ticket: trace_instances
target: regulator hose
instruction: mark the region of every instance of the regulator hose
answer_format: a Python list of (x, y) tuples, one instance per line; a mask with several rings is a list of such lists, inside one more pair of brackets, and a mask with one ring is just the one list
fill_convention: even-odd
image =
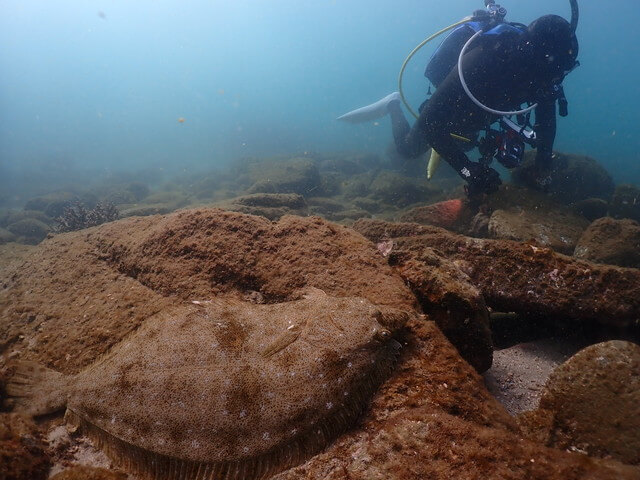
[(512, 111), (502, 111), (491, 108), (481, 103), (472, 93), (468, 87), (463, 74), (463, 57), (470, 44), (480, 35), (484, 33), (482, 30), (475, 34), (466, 42), (461, 51), (458, 58), (458, 72), (460, 81), (465, 92), (470, 99), (480, 108), (492, 114), (500, 116), (508, 116), (524, 114), (536, 108), (538, 104), (536, 103), (522, 110)]
[(427, 38), (414, 48), (406, 58), (401, 67), (398, 79), (398, 89), (403, 103), (410, 113), (417, 119), (419, 116), (408, 103), (404, 95), (403, 88), (403, 76), (407, 65), (413, 56), (425, 45), (442, 34), (458, 26), (471, 21), (472, 17), (467, 17), (462, 20), (451, 25), (435, 33)]
[(579, 19), (579, 9), (577, 0), (570, 0), (571, 8), (571, 28), (574, 34), (576, 31)]

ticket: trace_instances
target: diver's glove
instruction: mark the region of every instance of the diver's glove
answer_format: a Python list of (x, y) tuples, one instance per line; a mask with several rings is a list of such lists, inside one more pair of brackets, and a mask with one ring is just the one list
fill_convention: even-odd
[(502, 182), (498, 172), (492, 168), (478, 163), (473, 163), (471, 162), (461, 170), (463, 178), (467, 179), (468, 184), (466, 188), (467, 195), (470, 197), (476, 197), (483, 194), (490, 194), (497, 191)]

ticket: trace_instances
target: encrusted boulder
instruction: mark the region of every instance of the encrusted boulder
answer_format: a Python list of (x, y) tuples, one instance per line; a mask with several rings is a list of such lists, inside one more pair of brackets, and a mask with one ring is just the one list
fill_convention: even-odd
[(217, 206), (225, 210), (266, 217), (270, 220), (277, 220), (285, 215), (296, 215), (305, 216), (309, 214), (309, 210), (305, 199), (302, 195), (291, 193), (287, 194), (281, 193), (271, 194), (259, 193), (257, 194), (245, 195), (221, 202)]
[(444, 228), (451, 229), (460, 218), (465, 207), (465, 202), (459, 198), (413, 208), (400, 217), (400, 221), (405, 222), (413, 222), (421, 224), (438, 226)]
[(468, 276), (457, 267), (455, 263), (443, 257), (427, 246), (419, 250), (411, 250), (398, 247), (393, 251), (393, 245), (388, 259), (417, 297), (423, 309), (433, 320), (458, 350), (463, 358), (479, 372), (483, 372), (491, 368), (493, 351), (488, 312), (483, 296), (471, 282)]
[[(551, 171), (547, 172), (549, 176), (545, 190), (551, 197), (564, 204), (571, 204), (588, 198), (595, 197), (609, 200), (614, 190), (614, 183), (610, 175), (595, 159), (585, 156), (555, 152)], [(522, 166), (512, 171), (512, 179), (517, 184), (536, 188), (540, 188), (537, 183), (539, 174), (535, 165), (535, 151), (527, 151)]]
[(9, 231), (5, 229), (0, 227), (0, 244), (3, 244), (15, 241), (16, 240), (16, 236), (12, 233)]
[[(403, 346), (391, 377), (382, 385), (364, 411), (359, 423), (306, 463), (279, 475), (278, 479), (417, 480), (427, 478), (525, 478), (537, 480), (638, 479), (637, 471), (615, 462), (598, 460), (546, 447), (523, 439), (514, 420), (489, 393), (480, 377), (427, 316), (421, 314), (414, 294), (377, 246), (353, 230), (315, 217), (283, 216), (277, 223), (261, 217), (202, 207), (157, 217), (132, 217), (80, 231), (56, 235), (0, 271), (0, 350), (15, 360), (35, 360), (62, 373), (76, 374), (149, 320), (155, 314), (169, 307), (195, 307), (221, 296), (244, 302), (275, 304), (298, 298), (303, 290), (314, 286), (335, 297), (357, 296), (369, 299), (380, 311), (380, 321), (399, 328), (397, 339)], [(422, 273), (445, 271), (450, 267), (463, 270), (475, 285), (474, 270), (453, 255), (451, 249), (463, 254), (459, 237), (448, 232), (415, 240), (432, 244), (437, 259), (419, 248)], [(490, 263), (499, 255), (489, 242), (468, 258), (478, 260), (488, 250)], [(401, 223), (405, 235), (412, 229), (439, 229)], [(424, 294), (438, 293), (436, 287), (428, 286)], [(505, 256), (514, 253), (499, 242)], [(410, 241), (396, 250), (410, 251)], [(385, 225), (393, 235), (394, 224)], [(480, 266), (491, 275), (486, 262)], [(437, 260), (446, 253), (446, 261)]]
[(50, 465), (50, 459), (46, 451), (46, 445), (41, 435), (33, 422), (25, 417), (16, 414), (0, 413), (0, 479), (5, 480), (43, 480), (47, 478)]
[(417, 179), (413, 177), (409, 177), (396, 172), (383, 170), (378, 173), (369, 186), (370, 193), (373, 198), (385, 203), (401, 207), (420, 202), (424, 202), (433, 197), (435, 193), (429, 185), (426, 179)]
[(64, 208), (72, 204), (72, 203), (80, 201), (80, 197), (72, 192), (62, 191), (58, 191), (30, 199), (25, 205), (25, 210), (35, 210), (43, 212), (49, 217), (55, 218), (63, 214)]
[(494, 211), (489, 220), (488, 231), (490, 238), (524, 241), (532, 241), (543, 247), (547, 247), (562, 253), (571, 254), (582, 234), (588, 225), (588, 220), (565, 211), (544, 211), (513, 208)]
[(360, 219), (352, 227), (376, 243), (384, 238), (392, 240), (400, 249), (412, 252), (422, 252), (426, 246), (451, 261), (469, 277), (472, 284), (480, 290), (488, 306), (499, 312), (515, 312), (528, 316), (599, 323), (620, 326), (638, 325), (640, 317), (640, 270), (595, 264), (558, 254), (549, 249), (533, 244), (502, 240), (472, 238), (452, 233), (437, 227), (407, 223), (392, 223), (379, 220)]
[(396, 309), (407, 312), (415, 311), (416, 299), (371, 242), (352, 230), (314, 217), (285, 216), (275, 224), (266, 218), (215, 209), (194, 209), (163, 216), (126, 218), (87, 230), (52, 236), (31, 253), (26, 261), (0, 271), (0, 348), (68, 373), (74, 373), (93, 361), (152, 315), (174, 302), (206, 300), (218, 295), (230, 295), (272, 303), (296, 297), (299, 291), (309, 286), (319, 288), (334, 296), (361, 296), (369, 299), (382, 309)]
[(379, 168), (382, 162), (380, 157), (376, 154), (362, 153), (356, 153), (348, 154), (333, 154), (319, 160), (318, 163), (319, 170), (322, 172), (335, 172), (348, 176), (367, 172)]
[(247, 191), (247, 193), (294, 193), (306, 196), (310, 196), (317, 195), (321, 186), (321, 178), (317, 167), (312, 159), (300, 157), (291, 159), (268, 162), (262, 162), (250, 165), (248, 172), (249, 178), (254, 182)]
[(574, 257), (599, 263), (610, 264), (625, 267), (640, 268), (640, 224), (634, 220), (626, 219), (618, 220), (608, 217), (603, 217), (593, 222), (587, 229), (579, 240), (574, 252)]
[(36, 244), (43, 240), (50, 231), (50, 227), (45, 223), (34, 218), (25, 218), (7, 226), (7, 230), (21, 239), (24, 243), (31, 244)]
[(552, 421), (547, 423), (549, 430), (547, 436), (549, 445), (559, 448), (580, 451), (589, 455), (616, 459), (626, 464), (640, 465), (640, 346), (630, 342), (620, 341), (610, 341), (590, 346), (580, 351), (554, 370), (545, 387), (540, 403), (541, 416), (546, 412), (550, 413)]
[(301, 465), (275, 476), (272, 480), (372, 480), (479, 479), (582, 480), (637, 480), (640, 476), (637, 469), (611, 461), (594, 460), (585, 456), (550, 448), (522, 438), (509, 415), (492, 398), (488, 398), (481, 379), (469, 366), (454, 359), (459, 358), (430, 321), (412, 326), (397, 373), (385, 383), (373, 401), (370, 412), (363, 418), (361, 427), (345, 434), (323, 452)]
[[(128, 204), (124, 204), (118, 208), (122, 217), (137, 216), (145, 216), (170, 213), (188, 204), (189, 200), (188, 196), (184, 193), (180, 191), (159, 191), (146, 196), (141, 202)], [(135, 201), (135, 196), (132, 192), (128, 192), (131, 196), (129, 200)]]
[(629, 218), (640, 222), (640, 188), (634, 185), (627, 184), (623, 184), (617, 186), (611, 200), (610, 207), (610, 215), (615, 218)]

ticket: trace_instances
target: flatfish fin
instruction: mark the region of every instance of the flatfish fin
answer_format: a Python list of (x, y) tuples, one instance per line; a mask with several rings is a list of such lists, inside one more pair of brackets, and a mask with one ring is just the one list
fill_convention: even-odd
[(261, 355), (266, 358), (270, 357), (286, 348), (298, 339), (307, 321), (289, 325), (286, 331), (278, 337), (261, 352)]

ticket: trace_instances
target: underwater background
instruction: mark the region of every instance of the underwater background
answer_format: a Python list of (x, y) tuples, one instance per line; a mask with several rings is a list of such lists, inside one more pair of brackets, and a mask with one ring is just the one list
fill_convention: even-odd
[[(383, 153), (392, 140), (388, 121), (354, 126), (334, 121), (338, 115), (376, 100), (397, 89), (397, 74), (406, 55), (425, 37), (484, 6), (480, 0), (373, 2), (363, 0), (335, 1), (282, 0), (188, 1), (84, 1), (0, 0), (0, 190), (6, 204), (25, 202), (24, 193), (39, 194), (72, 182), (82, 184), (117, 171), (143, 171), (165, 178), (179, 172), (205, 170), (245, 157), (302, 152), (362, 151)], [(637, 85), (640, 51), (636, 24), (640, 7), (636, 0), (621, 0), (608, 4), (582, 1), (578, 31), (581, 66), (564, 81), (571, 115), (559, 121), (556, 150), (593, 156), (608, 170), (616, 182), (640, 183), (639, 89)], [(528, 23), (542, 14), (553, 13), (570, 18), (569, 1), (542, 0), (534, 2), (502, 2), (509, 12), (506, 20)], [(424, 48), (412, 61), (405, 75), (406, 94), (415, 107), (423, 101), (427, 85), (423, 69), (439, 40)]]

